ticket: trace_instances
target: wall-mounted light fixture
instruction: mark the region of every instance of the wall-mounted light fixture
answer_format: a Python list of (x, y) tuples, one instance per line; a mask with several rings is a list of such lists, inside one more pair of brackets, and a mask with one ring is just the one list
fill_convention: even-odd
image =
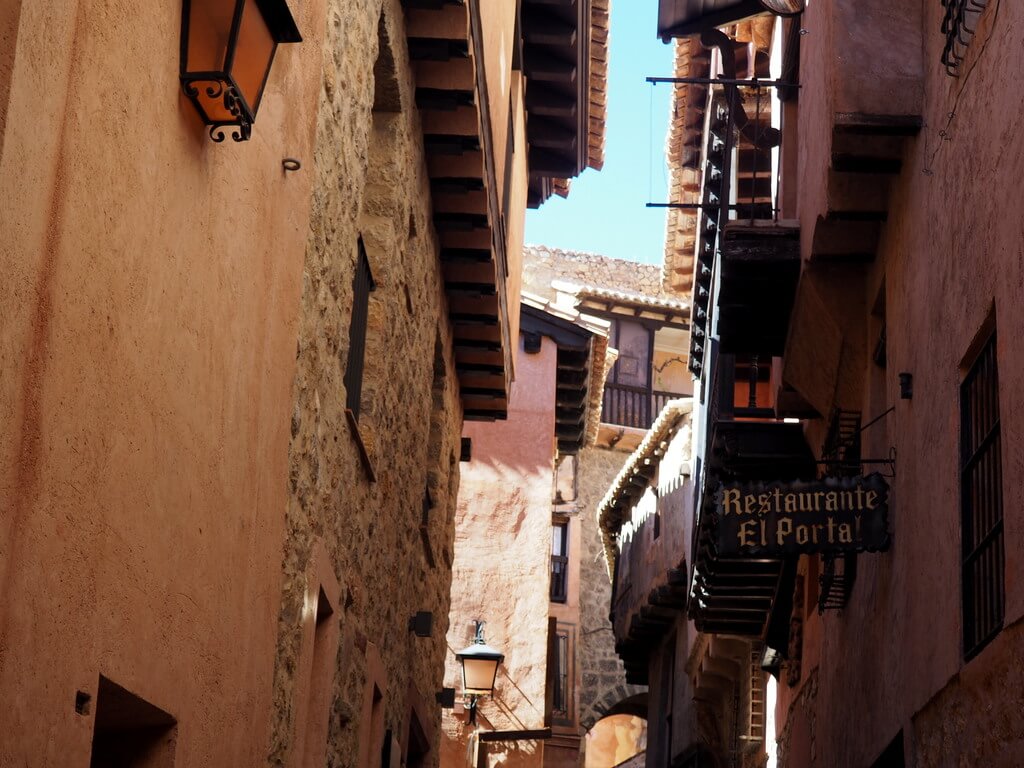
[(475, 627), (475, 638), (473, 644), (456, 653), (456, 659), (461, 663), (463, 674), (463, 693), (468, 700), (469, 722), (475, 724), (475, 718), (477, 699), (482, 696), (490, 695), (493, 691), (498, 665), (504, 661), (504, 655), (499, 651), (487, 645), (483, 637), (484, 621), (474, 621)]
[(421, 638), (429, 638), (432, 634), (432, 612), (424, 611), (419, 611), (410, 618), (408, 624), (408, 630)]
[(900, 389), (900, 395), (901, 399), (909, 400), (912, 399), (913, 393), (913, 377), (911, 373), (903, 372), (898, 374), (899, 385)]
[(183, 90), (209, 129), (211, 140), (223, 142), (229, 130), (235, 142), (249, 139), (278, 44), (302, 42), (301, 36), (285, 0), (183, 0), (180, 78)]

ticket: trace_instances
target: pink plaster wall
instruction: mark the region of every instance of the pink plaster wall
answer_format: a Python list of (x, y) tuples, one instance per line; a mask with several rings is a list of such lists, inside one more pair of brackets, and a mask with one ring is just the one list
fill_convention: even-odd
[[(448, 643), (453, 652), (448, 657), (445, 684), (461, 690), (461, 677), (454, 653), (472, 642), (472, 620), (484, 619), (486, 642), (505, 653), (505, 661), (499, 670), (494, 696), (480, 700), (480, 713), (486, 729), (505, 730), (544, 728), (553, 480), (556, 362), (557, 348), (552, 340), (544, 336), (539, 354), (524, 354), (520, 340), (516, 382), (513, 387), (507, 422), (467, 423), (463, 433), (472, 439), (473, 459), (462, 467), (456, 533)], [(449, 710), (444, 713), (442, 767), (459, 768), (464, 764), (467, 726)], [(509, 748), (501, 766), (541, 766), (542, 742), (520, 742)], [(501, 744), (491, 745), (489, 755), (500, 755)]]
[(255, 765), (265, 760), (273, 663), (298, 298), (307, 230), (311, 175), (282, 173), (282, 157), (310, 158), (320, 77), (321, 2), (302, 3), (296, 14), (307, 44), (280, 49), (250, 142), (214, 145), (181, 94), (177, 76), (181, 6), (66, 0), (21, 4), (16, 48), (10, 64), (0, 171), (0, 466), (0, 596), (0, 764), (86, 766), (89, 759), (94, 717), (74, 712), (76, 690), (95, 696), (100, 673), (165, 710), (179, 720), (176, 766)]

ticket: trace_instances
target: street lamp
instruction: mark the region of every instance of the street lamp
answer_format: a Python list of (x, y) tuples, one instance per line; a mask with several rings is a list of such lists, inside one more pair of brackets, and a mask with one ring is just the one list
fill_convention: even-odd
[(210, 126), (210, 138), (217, 143), (225, 140), (229, 127), (234, 141), (246, 141), (250, 134), (278, 44), (302, 42), (301, 36), (285, 0), (183, 0), (180, 69), (180, 80), (185, 94), (191, 101), (205, 124)]
[(504, 661), (504, 654), (486, 644), (483, 637), (484, 621), (475, 621), (475, 638), (473, 644), (455, 654), (462, 667), (463, 677), (463, 692), (469, 701), (470, 724), (475, 723), (475, 716), (477, 699), (481, 696), (490, 695), (493, 691), (498, 665)]

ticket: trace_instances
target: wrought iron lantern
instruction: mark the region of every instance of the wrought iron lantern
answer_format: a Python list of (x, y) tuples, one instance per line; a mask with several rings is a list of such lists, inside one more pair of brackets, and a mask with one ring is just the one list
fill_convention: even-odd
[(493, 691), (498, 665), (504, 661), (504, 655), (499, 651), (487, 645), (483, 637), (484, 621), (475, 621), (475, 638), (473, 644), (455, 654), (462, 667), (463, 677), (463, 692), (469, 703), (470, 723), (474, 723), (477, 699), (481, 696), (490, 695)]
[(229, 130), (235, 142), (249, 139), (278, 44), (301, 42), (301, 36), (285, 0), (183, 0), (180, 75), (183, 90), (209, 129), (211, 139), (216, 142), (224, 141)]

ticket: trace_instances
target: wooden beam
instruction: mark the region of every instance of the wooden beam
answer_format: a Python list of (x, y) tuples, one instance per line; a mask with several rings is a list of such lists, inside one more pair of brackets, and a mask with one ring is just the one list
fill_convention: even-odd
[(475, 96), (472, 90), (457, 90), (425, 87), (416, 89), (415, 100), (418, 108), (424, 110), (431, 110), (454, 111), (462, 106), (475, 106)]
[[(524, 40), (527, 45), (543, 45), (561, 48), (572, 48), (577, 44), (578, 32), (575, 25), (566, 22), (551, 13), (533, 12), (525, 15), (524, 24)], [(528, 58), (525, 51), (524, 59)]]
[(577, 76), (577, 69), (575, 61), (551, 54), (545, 49), (528, 45), (524, 57), (524, 70), (530, 83), (541, 82), (557, 82), (571, 84), (576, 82)]
[(578, 112), (577, 94), (575, 89), (563, 90), (549, 84), (538, 83), (528, 88), (526, 92), (526, 102), (527, 110), (531, 117), (537, 115), (562, 118), (575, 120)]
[(527, 127), (527, 141), (533, 147), (538, 147), (548, 149), (567, 149), (574, 153), (577, 143), (577, 136), (576, 132), (557, 121), (538, 115), (531, 118)]
[(543, 740), (551, 738), (552, 732), (550, 728), (542, 728), (544, 729), (530, 730), (496, 731), (479, 731), (479, 740), (482, 742), (502, 742), (526, 740)]
[(410, 59), (414, 61), (436, 61), (441, 62), (448, 61), (454, 58), (469, 58), (468, 40), (441, 38), (419, 37), (409, 37), (407, 40)]

